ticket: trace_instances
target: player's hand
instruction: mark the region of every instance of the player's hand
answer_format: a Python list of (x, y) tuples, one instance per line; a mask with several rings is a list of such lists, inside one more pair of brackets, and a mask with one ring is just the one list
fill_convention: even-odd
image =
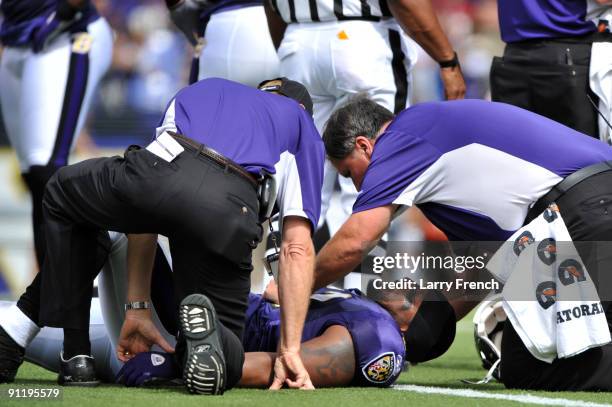
[(274, 280), (270, 280), (270, 281), (266, 287), (263, 294), (263, 298), (270, 302), (275, 304), (279, 304), (280, 303), (279, 298), (278, 287)]
[(285, 352), (279, 354), (275, 361), (274, 368), (274, 379), (269, 389), (272, 390), (277, 390), (282, 388), (285, 383), (290, 388), (295, 388), (305, 390), (313, 390), (314, 387), (307, 371), (298, 352)]
[(170, 17), (174, 24), (181, 30), (188, 40), (194, 47), (198, 44), (198, 39), (203, 33), (200, 32), (201, 27), (200, 20), (200, 14), (202, 9), (206, 2), (201, 0), (181, 0), (170, 8)]
[(117, 350), (117, 356), (120, 361), (125, 362), (131, 359), (137, 354), (143, 352), (148, 352), (155, 343), (167, 352), (172, 353), (175, 351), (163, 337), (157, 328), (153, 323), (150, 310), (128, 310), (120, 334)]
[(466, 91), (466, 87), (460, 66), (449, 68), (441, 68), (440, 71), (441, 78), (444, 86), (445, 98), (447, 100), (463, 99)]

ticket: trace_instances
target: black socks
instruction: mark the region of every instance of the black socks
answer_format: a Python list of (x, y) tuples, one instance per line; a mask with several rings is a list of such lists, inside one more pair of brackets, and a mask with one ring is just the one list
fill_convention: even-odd
[(91, 355), (91, 348), (88, 329), (81, 330), (79, 329), (72, 329), (64, 328), (64, 335), (63, 356), (64, 360), (68, 360), (73, 357), (79, 355)]

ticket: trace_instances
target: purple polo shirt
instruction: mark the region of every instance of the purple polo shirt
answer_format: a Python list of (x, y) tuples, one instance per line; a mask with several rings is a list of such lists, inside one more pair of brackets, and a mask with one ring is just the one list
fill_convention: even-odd
[(600, 6), (586, 0), (498, 0), (498, 10), (501, 35), (504, 42), (510, 43), (534, 39), (582, 36), (596, 31), (596, 24), (586, 16)]
[(417, 205), (429, 219), (453, 240), (505, 240), (522, 225), (530, 206), (565, 177), (579, 169), (603, 161), (612, 160), (612, 148), (606, 144), (537, 114), (506, 104), (475, 100), (424, 103), (413, 106), (398, 114), (375, 144), (371, 162), (365, 174), (361, 189), (352, 210), (357, 212), (391, 204), (402, 206)]
[(297, 216), (308, 218), (315, 229), (320, 214), (324, 159), (324, 148), (323, 143), (311, 117), (299, 104), (290, 98), (262, 91), (228, 80), (217, 78), (210, 78), (198, 82), (179, 91), (171, 101), (157, 130), (158, 135), (165, 130), (176, 131), (211, 148), (237, 163), (256, 176), (264, 169), (276, 175), (279, 207), (282, 217)]

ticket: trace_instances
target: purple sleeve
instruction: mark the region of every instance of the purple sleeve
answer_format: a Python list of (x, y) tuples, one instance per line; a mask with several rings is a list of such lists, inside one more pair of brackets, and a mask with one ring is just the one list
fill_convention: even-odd
[(352, 321), (348, 328), (352, 337), (355, 351), (357, 365), (355, 379), (355, 383), (360, 385), (387, 387), (394, 383), (401, 373), (404, 360), (405, 349), (401, 334), (396, 324), (388, 315), (369, 316), (367, 319)]
[(353, 207), (353, 213), (358, 212), (395, 203), (412, 206), (421, 186), (414, 182), (424, 172), (440, 157), (438, 150), (425, 140), (396, 131), (386, 131), (376, 142), (372, 158), (364, 178), (361, 190)]
[(291, 216), (299, 216), (307, 218), (311, 223), (314, 232), (318, 223), (321, 206), (321, 194), (323, 179), (323, 171), (325, 156), (323, 143), (312, 120), (306, 113), (301, 112), (299, 135), (295, 146), (288, 151), (293, 157), (287, 157), (284, 161), (281, 179), (278, 182), (279, 204), (282, 217)]

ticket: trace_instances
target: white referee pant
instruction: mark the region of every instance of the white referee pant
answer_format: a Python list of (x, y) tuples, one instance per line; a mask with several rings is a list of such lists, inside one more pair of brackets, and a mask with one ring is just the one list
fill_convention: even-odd
[[(289, 24), (278, 52), (281, 75), (302, 82), (308, 89), (313, 99), (315, 124), (321, 133), (331, 113), (358, 94), (364, 94), (391, 111), (398, 112), (407, 107), (411, 91), (411, 71), (417, 57), (416, 45), (404, 34), (394, 19), (377, 22), (356, 20)], [(319, 227), (327, 220), (331, 236), (335, 233), (351, 213), (357, 193), (350, 179), (339, 177), (341, 189), (340, 208), (334, 211), (335, 217), (326, 216), (330, 207), (331, 194), (338, 175), (329, 162), (326, 162), (321, 215)]]
[(219, 12), (212, 15), (205, 29), (206, 44), (203, 49), (199, 59), (199, 72), (197, 76), (198, 80), (213, 77), (219, 77), (255, 87), (263, 80), (279, 77), (279, 61), (268, 30), (267, 21), (263, 6), (250, 6), (237, 9)]
[(27, 173), (30, 166), (43, 166), (50, 164), (57, 167), (66, 165), (68, 156), (82, 127), (96, 87), (111, 64), (113, 35), (108, 23), (104, 19), (100, 18), (88, 25), (88, 32), (91, 42), (86, 38), (76, 39), (73, 43), (70, 34), (64, 33), (40, 53), (33, 53), (29, 47), (5, 47), (0, 62), (0, 102), (3, 118), (10, 141), (17, 153), (22, 173)]

